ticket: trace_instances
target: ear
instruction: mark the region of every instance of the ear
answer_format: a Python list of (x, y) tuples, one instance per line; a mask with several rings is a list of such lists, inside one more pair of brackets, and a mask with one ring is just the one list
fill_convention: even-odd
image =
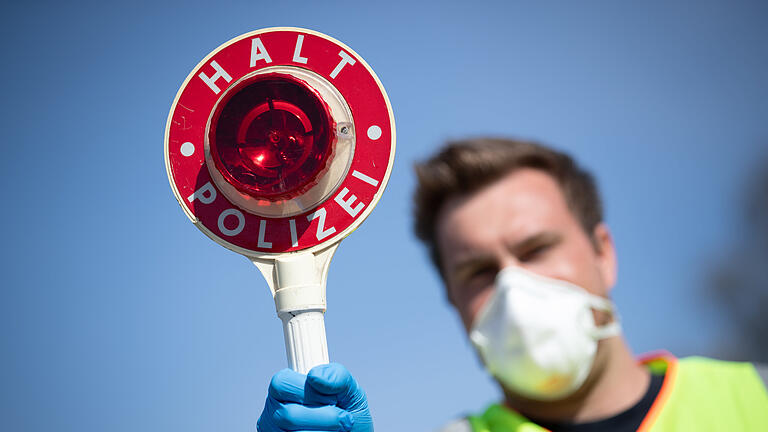
[(617, 277), (617, 263), (615, 247), (611, 233), (607, 225), (601, 222), (595, 228), (593, 234), (593, 240), (595, 244), (598, 261), (599, 271), (605, 285), (607, 292), (611, 290), (616, 283)]

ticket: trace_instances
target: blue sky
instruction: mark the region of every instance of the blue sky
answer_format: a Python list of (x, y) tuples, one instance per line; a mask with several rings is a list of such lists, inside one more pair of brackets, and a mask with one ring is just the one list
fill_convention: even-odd
[(553, 2), (340, 2), (259, 2), (19, 3), (2, 6), (2, 152), (2, 272), (0, 276), (0, 429), (19, 431), (170, 431), (254, 430), (271, 374), (285, 366), (282, 329), (264, 280), (250, 262), (210, 241), (187, 220), (169, 188), (163, 160), (163, 135), (169, 108), (183, 79), (206, 54), (230, 38), (258, 28), (285, 25), (321, 30), (352, 47), (373, 67), (388, 92), (395, 114), (398, 138), (395, 167), (386, 193), (367, 221), (341, 245), (330, 269), (326, 321), (331, 359), (346, 364), (368, 392), (377, 430), (427, 431), (460, 414), (476, 410), (497, 397), (497, 390), (480, 368), (422, 250), (411, 233), (412, 164), (434, 152), (445, 139), (487, 134), (534, 138), (567, 150), (596, 174), (619, 252), (619, 282), (614, 291), (628, 340), (637, 353), (665, 347), (677, 355), (711, 354), (729, 334), (729, 326), (704, 294), (710, 269), (738, 244), (745, 185), (768, 151), (768, 8), (760, 2), (735, 1)]

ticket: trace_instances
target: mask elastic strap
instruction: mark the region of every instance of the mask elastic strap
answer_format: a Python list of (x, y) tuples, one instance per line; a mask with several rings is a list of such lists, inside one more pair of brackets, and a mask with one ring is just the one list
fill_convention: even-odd
[(593, 335), (597, 340), (603, 339), (621, 334), (621, 325), (616, 318), (615, 320), (601, 327), (594, 328)]
[(590, 293), (585, 293), (589, 298), (589, 303), (592, 308), (603, 311), (612, 312), (615, 308), (614, 304), (609, 300), (603, 297), (598, 296)]
[(622, 329), (618, 315), (615, 311), (615, 305), (609, 300), (602, 297), (590, 294), (590, 306), (597, 310), (601, 310), (612, 313), (613, 317), (613, 321), (602, 326), (594, 328), (592, 335), (597, 340), (603, 339), (621, 334)]

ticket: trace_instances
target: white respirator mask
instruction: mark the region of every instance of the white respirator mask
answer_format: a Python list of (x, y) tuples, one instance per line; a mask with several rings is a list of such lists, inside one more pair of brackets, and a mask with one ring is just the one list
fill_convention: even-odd
[(571, 395), (582, 386), (591, 370), (597, 349), (597, 341), (620, 334), (621, 328), (615, 313), (613, 321), (599, 328), (595, 325), (592, 309), (613, 312), (616, 308), (610, 300), (589, 293), (579, 286), (563, 281), (542, 276), (512, 265), (500, 271), (496, 278), (496, 291), (483, 307), (471, 328), (470, 339), (480, 355), (487, 369), (505, 387), (516, 394), (535, 400), (559, 400)]

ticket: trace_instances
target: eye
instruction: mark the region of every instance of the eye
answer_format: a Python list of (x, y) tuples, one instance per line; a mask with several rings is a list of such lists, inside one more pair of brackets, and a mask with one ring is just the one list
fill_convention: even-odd
[(521, 262), (530, 262), (540, 258), (553, 244), (542, 244), (531, 248), (522, 253), (517, 259)]
[(478, 267), (474, 269), (468, 274), (466, 279), (467, 283), (474, 283), (488, 279), (493, 279), (498, 271), (496, 266), (489, 265), (487, 266)]
[(454, 299), (460, 304), (467, 304), (485, 290), (492, 286), (498, 270), (493, 264), (486, 266), (479, 266), (467, 271), (457, 280), (456, 290), (454, 294)]

